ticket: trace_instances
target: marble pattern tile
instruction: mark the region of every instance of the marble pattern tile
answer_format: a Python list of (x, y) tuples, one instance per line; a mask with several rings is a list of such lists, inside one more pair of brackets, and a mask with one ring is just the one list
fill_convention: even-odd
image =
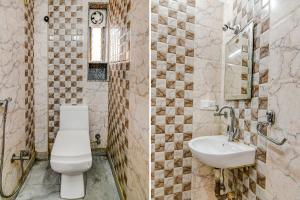
[[(59, 195), (60, 189), (60, 175), (53, 171), (50, 166), (48, 161), (40, 161), (35, 164), (17, 198), (17, 200), (57, 200), (61, 199)], [(118, 192), (115, 183), (107, 158), (104, 156), (93, 156), (93, 163), (92, 167), (86, 174), (86, 195), (82, 200), (109, 200), (119, 200)]]
[[(218, 50), (217, 46), (222, 44), (222, 36), (219, 43), (210, 42), (216, 46), (213, 50), (198, 53), (196, 47), (195, 56), (201, 58), (195, 62), (194, 75), (194, 100), (195, 108), (193, 121), (194, 125), (193, 137), (204, 133), (209, 135), (222, 130), (216, 124), (224, 125), (213, 117), (209, 118), (212, 113), (208, 111), (201, 113), (197, 110), (198, 98), (206, 98), (221, 99), (220, 104), (230, 104), (235, 107), (235, 111), (239, 121), (239, 127), (241, 131), (241, 138), (247, 143), (251, 143), (257, 146), (257, 158), (255, 167), (226, 170), (227, 188), (233, 188), (236, 193), (236, 199), (296, 199), (299, 195), (299, 175), (295, 167), (299, 165), (298, 150), (299, 143), (298, 139), (300, 127), (296, 121), (299, 117), (295, 110), (299, 93), (299, 41), (297, 35), (299, 35), (299, 2), (291, 0), (286, 1), (270, 0), (233, 0), (232, 4), (226, 2), (224, 14), (224, 23), (232, 20), (234, 24), (240, 24), (243, 28), (252, 18), (257, 24), (255, 28), (255, 41), (253, 87), (253, 96), (251, 100), (229, 102), (223, 101), (217, 84), (221, 84), (218, 77), (213, 77), (211, 73), (224, 74), (216, 68), (211, 69), (199, 67), (202, 60), (212, 60), (217, 67), (221, 53), (217, 51), (218, 57), (208, 53)], [(175, 73), (162, 73), (166, 69), (175, 70), (175, 67), (163, 65), (165, 61), (175, 59), (163, 52), (166, 48), (162, 43), (169, 41), (174, 45), (182, 45), (183, 41), (176, 42), (174, 36), (175, 30), (165, 28), (168, 23), (175, 26), (174, 19), (178, 16), (173, 12), (167, 12), (165, 7), (171, 8), (175, 5), (165, 1), (158, 1), (163, 7), (156, 6), (157, 0), (152, 6), (152, 40), (158, 40), (158, 43), (152, 42), (152, 60), (159, 60), (151, 63), (156, 70), (152, 70), (152, 76), (156, 76), (162, 79), (166, 77), (176, 77)], [(193, 199), (214, 199), (213, 188), (213, 175), (212, 170), (194, 160), (192, 174)], [(169, 159), (170, 155), (163, 154), (165, 148), (169, 148), (168, 143), (173, 137), (154, 136), (152, 140), (155, 157), (151, 159), (158, 164), (152, 167), (153, 176), (157, 177), (157, 181), (152, 182), (152, 188), (171, 185), (169, 179), (163, 179), (164, 175), (162, 172), (164, 156)], [(275, 111), (277, 115), (277, 121), (273, 127), (267, 131), (268, 135), (279, 139), (285, 136), (289, 140), (284, 146), (280, 147), (273, 145), (257, 135), (256, 128), (257, 121), (265, 121), (265, 113), (268, 108)], [(152, 113), (163, 116), (168, 110), (160, 108), (153, 108), (157, 105), (172, 105), (174, 102), (165, 102), (160, 99), (173, 94), (166, 91), (165, 86), (174, 87), (172, 82), (160, 81), (152, 81), (152, 97), (156, 97), (160, 100), (152, 100)], [(156, 117), (152, 119), (152, 123), (164, 125), (157, 128), (152, 127), (152, 132), (162, 133), (166, 128), (165, 121), (170, 123), (175, 120), (171, 118)], [(196, 22), (202, 25), (196, 31), (195, 36), (198, 37), (197, 31), (205, 30), (203, 26), (208, 26), (205, 20), (197, 20), (196, 14)], [(151, 192), (156, 196), (161, 196), (170, 190), (158, 189)], [(233, 35), (227, 32), (224, 36), (223, 44), (230, 39)], [(202, 43), (200, 38), (199, 50), (203, 50), (203, 47), (209, 46)], [(176, 52), (178, 48), (170, 47), (168, 53)], [(282, 187), (282, 185), (290, 185), (289, 189)], [(204, 70), (205, 77), (197, 74), (202, 73)], [(209, 30), (204, 35), (209, 35)], [(289, 113), (290, 118), (284, 113)], [(206, 4), (206, 0), (200, 3)], [(202, 126), (198, 121), (203, 122)], [(154, 141), (160, 144), (155, 145)], [(219, 22), (210, 22), (214, 24)]]
[(35, 106), (34, 104), (35, 114), (35, 148), (38, 153), (44, 153), (44, 154), (48, 152), (48, 119), (47, 115), (48, 109), (48, 101), (47, 94), (48, 90), (47, 81), (47, 77), (48, 73), (47, 69), (48, 61), (48, 52), (47, 39), (47, 23), (43, 19), (48, 13), (48, 1), (35, 1), (34, 10), (34, 14), (35, 18), (34, 23), (35, 28), (34, 37), (35, 44), (34, 45), (34, 54), (35, 52), (34, 61), (35, 66), (34, 71), (34, 98)]
[(150, 76), (149, 72), (150, 68), (149, 53), (150, 55), (149, 34), (149, 8), (150, 0), (133, 0), (131, 4), (131, 10), (129, 14), (130, 26), (131, 29), (130, 34), (130, 68), (129, 75), (130, 79), (129, 102), (129, 106), (128, 153), (128, 167), (127, 171), (128, 177), (128, 199), (136, 200), (149, 199), (150, 197), (150, 179), (149, 181), (150, 173), (150, 165), (149, 161), (150, 155), (149, 149), (150, 143), (150, 112), (149, 107), (150, 103), (149, 98), (150, 94)]
[[(0, 41), (0, 98), (3, 99), (8, 97), (12, 97), (12, 102), (9, 103), (6, 128), (6, 142), (3, 174), (3, 180), (5, 180), (4, 189), (5, 193), (10, 193), (21, 177), (20, 163), (10, 163), (10, 159), (13, 153), (19, 154), (20, 150), (27, 149), (34, 155), (34, 147), (33, 96), (33, 17), (33, 8), (34, 0), (26, 8), (22, 1), (12, 1), (1, 1), (0, 6), (0, 24), (1, 28)], [(3, 110), (0, 108), (0, 119), (2, 122)], [(1, 123), (0, 125), (1, 131), (3, 126)], [(2, 135), (0, 141), (2, 141)]]
[(199, 24), (215, 29), (221, 29), (219, 28), (223, 26), (223, 4), (221, 1), (217, 0), (196, 0), (196, 6), (197, 4), (196, 11), (197, 15), (196, 19), (196, 23)]
[(214, 172), (212, 168), (200, 162), (195, 158), (193, 158), (192, 183), (192, 199), (195, 200), (215, 200), (217, 199), (214, 192), (214, 186), (215, 182), (214, 177)]
[[(300, 59), (300, 41), (298, 36), (300, 32), (300, 7), (289, 13), (288, 17), (283, 18), (271, 27), (270, 32), (270, 54), (271, 58), (269, 73), (270, 82), (269, 89), (269, 108), (276, 112), (277, 117), (274, 126), (270, 128), (269, 135), (280, 140), (285, 136), (288, 140), (284, 146), (277, 146), (270, 143), (267, 146), (267, 166), (266, 187), (267, 191), (271, 194), (273, 199), (298, 199), (300, 192), (300, 176), (298, 168), (300, 159), (299, 156), (300, 151), (299, 144), (300, 127), (297, 119), (299, 119), (299, 110), (298, 101), (300, 97), (299, 82), (300, 84), (300, 67), (299, 63)], [(288, 10), (290, 5), (284, 5), (281, 10)], [(276, 10), (271, 10), (271, 16), (276, 14)], [(281, 185), (289, 185), (285, 189)]]
[(196, 57), (210, 60), (219, 61), (221, 60), (221, 53), (220, 48), (222, 44), (222, 30), (220, 29), (213, 29), (200, 24), (196, 24), (196, 32), (200, 34), (196, 34), (195, 43), (195, 48), (200, 50), (195, 52)]
[[(92, 148), (107, 148), (108, 124), (108, 82), (100, 82), (88, 81), (88, 68), (87, 61), (89, 49), (88, 40), (89, 35), (88, 30), (90, 29), (84, 28), (83, 31), (83, 45), (84, 49), (83, 53), (83, 57), (86, 62), (83, 62), (83, 73), (86, 74), (83, 78), (83, 94), (84, 92), (83, 102), (89, 106), (90, 128), (90, 139), (95, 142), (95, 135), (100, 133), (101, 139), (101, 145), (93, 144)], [(93, 2), (101, 3), (103, 4), (107, 4), (109, 0), (91, 0), (87, 1), (79, 1), (83, 6), (83, 12), (82, 10), (83, 20), (83, 26), (86, 27), (88, 26), (88, 14), (89, 4)]]
[[(193, 138), (203, 136), (216, 135), (221, 133), (220, 120), (213, 116), (213, 111), (200, 109), (200, 104), (201, 100), (215, 100), (217, 105), (220, 103), (221, 89), (221, 76), (222, 70), (221, 66), (222, 44), (222, 32), (219, 27), (221, 27), (223, 23), (223, 3), (218, 1), (210, 0), (208, 1), (196, 1), (196, 9), (204, 12), (196, 14), (195, 47), (195, 64), (193, 78), (194, 85), (193, 98), (194, 102), (193, 119)], [(192, 165), (192, 200), (211, 200), (216, 199), (214, 191), (214, 173), (213, 169), (201, 163), (195, 158), (193, 158)]]
[(270, 5), (271, 13), (270, 17), (271, 21), (271, 26), (274, 26), (276, 23), (285, 18), (299, 8), (300, 4), (300, 1), (296, 0), (270, 0)]
[[(149, 123), (149, 64), (149, 47), (147, 42), (149, 39), (148, 0), (130, 0), (124, 1), (116, 0), (110, 2), (110, 18), (112, 41), (112, 48), (117, 48), (110, 58), (109, 108), (109, 128), (108, 145), (109, 153), (112, 157), (116, 171), (125, 199), (135, 200), (148, 199), (149, 193), (149, 159)], [(115, 46), (120, 43), (119, 47)]]
[[(253, 16), (257, 24), (254, 33), (256, 42), (254, 55), (253, 96), (251, 100), (247, 101), (241, 101), (232, 103), (239, 118), (239, 127), (242, 132), (242, 137), (246, 143), (251, 143), (257, 146), (257, 158), (255, 167), (239, 169), (226, 172), (228, 187), (233, 186), (238, 199), (295, 199), (299, 193), (299, 183), (298, 174), (294, 171), (292, 166), (298, 164), (292, 162), (297, 160), (298, 150), (294, 146), (298, 142), (296, 138), (300, 128), (296, 124), (293, 119), (298, 118), (297, 114), (288, 118), (284, 113), (295, 113), (296, 104), (291, 101), (286, 105), (287, 99), (297, 99), (298, 96), (297, 87), (299, 80), (297, 63), (298, 57), (298, 40), (299, 14), (298, 1), (277, 1), (261, 0), (250, 3), (248, 0), (249, 7), (254, 6), (254, 11)], [(267, 109), (274, 110), (277, 115), (276, 122), (273, 127), (267, 130), (267, 134), (275, 138), (280, 139), (285, 136), (293, 142), (280, 147), (272, 144), (264, 139), (256, 135), (256, 131), (255, 127), (258, 121), (265, 121), (265, 113)], [(245, 6), (243, 1), (235, 0), (233, 4), (233, 21), (241, 24), (244, 20), (241, 8)], [(282, 185), (291, 185), (288, 191), (282, 189)], [(280, 2), (280, 6), (276, 8), (276, 4)]]
[(89, 117), (90, 123), (89, 121), (90, 129), (90, 139), (95, 142), (95, 136), (96, 134), (100, 134), (101, 138), (101, 143), (102, 144), (93, 146), (93, 148), (105, 148), (107, 147), (108, 125), (108, 90), (108, 83), (106, 82), (87, 82), (85, 83), (84, 92), (85, 94), (84, 101), (88, 106), (89, 104)]

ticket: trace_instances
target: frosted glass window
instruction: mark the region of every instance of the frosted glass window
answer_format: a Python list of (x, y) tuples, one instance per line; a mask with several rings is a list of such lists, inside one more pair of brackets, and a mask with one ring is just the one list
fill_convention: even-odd
[(91, 61), (94, 62), (101, 62), (103, 57), (102, 54), (102, 28), (91, 28)]

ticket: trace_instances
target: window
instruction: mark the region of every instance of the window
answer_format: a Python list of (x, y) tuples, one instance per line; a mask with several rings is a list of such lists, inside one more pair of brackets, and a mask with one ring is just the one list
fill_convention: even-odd
[(103, 57), (103, 51), (102, 46), (103, 48), (102, 42), (103, 38), (102, 33), (102, 28), (91, 28), (91, 62), (104, 62)]
[(108, 50), (107, 52), (108, 46), (108, 28), (106, 22), (107, 11), (106, 8), (107, 5), (99, 4), (90, 4), (89, 13), (89, 46), (88, 44), (89, 54), (88, 73), (87, 75), (88, 81), (108, 81)]
[(121, 46), (120, 41), (120, 30), (116, 28), (112, 28), (110, 31), (110, 61), (115, 62), (120, 61), (120, 44)]

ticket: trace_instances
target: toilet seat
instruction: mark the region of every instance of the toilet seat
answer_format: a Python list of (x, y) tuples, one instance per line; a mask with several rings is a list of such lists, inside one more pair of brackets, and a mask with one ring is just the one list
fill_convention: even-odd
[(51, 157), (51, 165), (54, 170), (60, 173), (72, 174), (76, 173), (80, 173), (87, 170), (91, 167), (92, 161), (91, 150), (88, 131), (71, 131), (59, 131), (56, 137), (55, 142), (53, 146)]
[(92, 154), (91, 153), (90, 142), (89, 135), (88, 131), (84, 130), (64, 130), (62, 131), (58, 131), (52, 151), (52, 155), (56, 157), (70, 157), (74, 158)]

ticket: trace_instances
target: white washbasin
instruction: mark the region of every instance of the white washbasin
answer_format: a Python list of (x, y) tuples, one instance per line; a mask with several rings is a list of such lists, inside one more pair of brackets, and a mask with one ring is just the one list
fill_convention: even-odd
[(252, 145), (250, 146), (240, 142), (228, 142), (228, 136), (219, 135), (217, 136), (209, 136), (199, 137), (191, 140), (188, 145), (192, 152), (192, 154), (202, 162), (212, 167), (219, 168), (235, 168), (245, 166), (253, 165), (255, 162), (255, 154), (256, 148)]

